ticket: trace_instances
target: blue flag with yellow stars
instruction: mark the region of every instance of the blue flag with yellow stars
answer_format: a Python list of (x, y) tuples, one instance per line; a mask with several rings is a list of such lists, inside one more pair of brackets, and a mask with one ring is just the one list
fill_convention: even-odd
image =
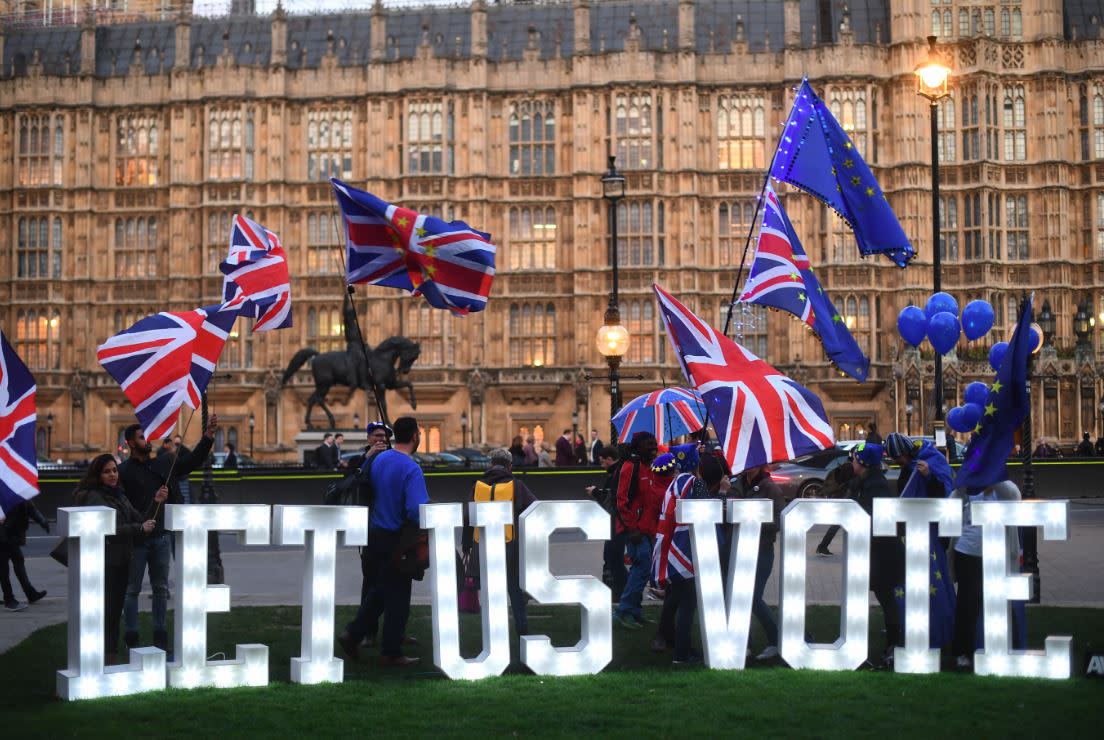
[(1015, 433), (1023, 422), (1028, 408), (1027, 367), (1032, 348), (1029, 333), (1032, 316), (1032, 299), (1029, 298), (1021, 309), (1021, 313), (1008, 348), (990, 390), (989, 397), (982, 416), (968, 445), (955, 481), (955, 488), (985, 488), (1008, 478), (1006, 460), (1013, 447)]
[(849, 137), (824, 104), (813, 91), (807, 79), (802, 81), (771, 167), (771, 175), (777, 179), (799, 187), (828, 205), (853, 229), (861, 255), (885, 254), (899, 266), (904, 267), (913, 257), (915, 252), (874, 176)]

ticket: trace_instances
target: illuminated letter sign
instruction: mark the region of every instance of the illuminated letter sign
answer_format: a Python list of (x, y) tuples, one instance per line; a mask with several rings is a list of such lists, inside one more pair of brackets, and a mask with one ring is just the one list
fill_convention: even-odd
[(153, 647), (131, 649), (129, 665), (104, 667), (104, 569), (105, 537), (115, 533), (115, 511), (107, 506), (58, 508), (58, 528), (61, 535), (69, 538), (68, 547), (68, 669), (57, 671), (57, 695), (66, 700), (120, 696), (165, 688), (165, 652)]
[(727, 518), (734, 526), (730, 530), (736, 539), (730, 555), (726, 584), (722, 587), (716, 526), (721, 520), (721, 502), (717, 500), (685, 500), (676, 501), (676, 520), (691, 525), (691, 538), (704, 658), (707, 667), (718, 669), (743, 669), (745, 664), (756, 568), (762, 523), (772, 520), (771, 501), (764, 499), (727, 500)]
[(481, 608), (483, 650), (475, 659), (461, 657), (458, 630), (458, 603), (455, 573), (456, 543), (455, 530), (463, 526), (461, 503), (422, 504), (420, 508), (421, 526), (430, 532), (431, 575), (433, 599), (432, 610), (434, 663), (450, 678), (476, 679), (499, 675), (508, 667), (510, 659), (509, 626), (505, 564), (505, 525), (513, 522), (512, 501), (469, 503), (469, 514), (473, 526), (482, 528), (479, 556), (482, 591)]
[(207, 661), (207, 612), (228, 612), (230, 608), (230, 587), (225, 585), (207, 586), (208, 533), (212, 531), (244, 531), (243, 544), (254, 545), (269, 544), (270, 507), (266, 505), (173, 505), (166, 506), (166, 529), (176, 531), (175, 579), (177, 587), (174, 661), (168, 665), (168, 684), (176, 688), (252, 686), (265, 686), (268, 682), (268, 647), (260, 644), (237, 644), (235, 660)]
[[(827, 670), (854, 670), (867, 659), (868, 644), (869, 596), (870, 518), (856, 502), (848, 500), (822, 500), (798, 499), (789, 504), (782, 513), (783, 551), (781, 578), (781, 620), (780, 649), (782, 657), (791, 667)], [(805, 640), (806, 592), (806, 539), (808, 531), (815, 524), (840, 524), (846, 535), (844, 574), (845, 595), (841, 607), (841, 637), (831, 644), (810, 644)]]
[(599, 673), (612, 660), (611, 611), (611, 593), (607, 586), (592, 576), (553, 576), (549, 566), (549, 536), (557, 529), (581, 529), (589, 541), (603, 541), (609, 538), (610, 515), (594, 501), (540, 501), (530, 506), (519, 518), (521, 588), (541, 604), (580, 604), (582, 611), (581, 639), (573, 647), (555, 648), (548, 636), (522, 635), (520, 642), (521, 661), (539, 675), (572, 675)]
[(1054, 678), (1068, 678), (1071, 673), (1071, 636), (1046, 637), (1044, 650), (1010, 650), (1010, 634), (1009, 601), (1030, 599), (1030, 575), (1009, 573), (1007, 538), (1016, 534), (1008, 531), (1009, 527), (1043, 526), (1044, 539), (1067, 539), (1068, 501), (1045, 501), (1030, 500), (1017, 502), (971, 502), (971, 523), (982, 526), (984, 649), (975, 653), (975, 674), (991, 675)]
[(368, 508), (360, 506), (274, 506), (274, 545), (305, 545), (305, 565), (302, 598), (301, 656), (291, 658), (291, 680), (295, 683), (312, 684), (326, 682), (341, 682), (343, 678), (343, 661), (334, 657), (334, 611), (337, 532), (344, 532), (343, 545), (367, 545)]

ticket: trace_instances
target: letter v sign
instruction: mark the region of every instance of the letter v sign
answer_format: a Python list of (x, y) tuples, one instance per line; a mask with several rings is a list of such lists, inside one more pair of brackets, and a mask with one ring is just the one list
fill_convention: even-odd
[(745, 664), (751, 613), (751, 605), (762, 524), (772, 520), (772, 505), (768, 499), (728, 500), (727, 505), (727, 519), (732, 525), (732, 534), (736, 538), (729, 562), (727, 584), (722, 585), (715, 525), (722, 522), (721, 502), (716, 500), (684, 500), (676, 502), (676, 518), (679, 523), (691, 525), (690, 531), (705, 664), (712, 669), (743, 669)]

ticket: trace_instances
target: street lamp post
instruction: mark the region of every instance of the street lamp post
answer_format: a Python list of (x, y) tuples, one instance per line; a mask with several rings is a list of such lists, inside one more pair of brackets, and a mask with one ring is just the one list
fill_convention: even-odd
[(469, 424), (469, 418), (466, 411), (462, 411), (459, 421), (462, 433), (462, 442), (461, 447), (467, 447), (467, 432)]
[[(1055, 320), (1048, 301), (1044, 301), (1042, 310), (1039, 315), (1039, 323), (1034, 325), (1040, 335), (1039, 345), (1032, 348), (1027, 360), (1026, 376), (1027, 388), (1027, 409), (1022, 427), (1023, 455), (1023, 483), (1022, 498), (1030, 499), (1035, 497), (1035, 487), (1033, 469), (1033, 419), (1032, 378), (1034, 363), (1034, 355), (1051, 341), (1055, 327)], [(1037, 541), (1038, 532), (1036, 527), (1021, 527), (1020, 531), (1023, 551), (1023, 560), (1022, 571), (1030, 574), (1032, 583), (1030, 603), (1039, 603), (1041, 592), (1041, 582)], [(1021, 299), (1021, 309), (1028, 296), (1024, 295)]]
[(612, 423), (612, 418), (621, 408), (619, 367), (623, 356), (628, 350), (630, 339), (628, 331), (621, 323), (619, 308), (618, 285), (618, 220), (617, 207), (625, 192), (625, 177), (616, 170), (614, 154), (608, 157), (609, 169), (601, 178), (604, 199), (608, 201), (610, 239), (609, 246), (609, 257), (612, 269), (612, 290), (604, 318), (604, 324), (597, 332), (597, 344), (599, 352), (606, 358), (609, 368), (611, 403), (611, 439), (616, 439), (616, 429)]
[[(571, 442), (573, 455), (575, 451), (578, 434), (579, 413), (577, 408), (575, 408), (572, 413), (571, 417), (572, 423), (572, 437)], [(585, 464), (585, 458), (578, 464)]]
[(49, 412), (46, 419), (47, 437), (47, 444), (46, 457), (49, 458), (52, 453), (52, 431), (54, 424), (54, 416), (52, 412)]
[[(1098, 418), (1100, 421), (1104, 422), (1104, 398), (1098, 403), (1098, 409), (1099, 413)], [(1104, 427), (1101, 428), (1100, 436), (1104, 436)]]
[[(939, 178), (938, 113), (939, 101), (949, 95), (948, 79), (951, 71), (941, 60), (936, 51), (936, 36), (928, 36), (928, 55), (926, 61), (916, 67), (917, 94), (929, 100), (930, 115), (932, 171), (932, 226), (933, 284), (934, 292), (941, 292), (941, 248), (939, 236)], [(943, 427), (943, 396), (942, 357), (936, 350), (935, 357), (935, 373), (934, 386), (935, 430)]]
[(249, 452), (251, 459), (254, 454), (254, 439), (255, 425), (256, 423), (254, 414), (251, 412), (248, 421), (250, 438), (249, 443)]

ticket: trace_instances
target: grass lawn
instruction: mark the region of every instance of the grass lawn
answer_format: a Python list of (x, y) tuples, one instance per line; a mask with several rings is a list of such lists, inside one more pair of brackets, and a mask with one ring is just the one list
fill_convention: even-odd
[[(983, 678), (953, 673), (916, 677), (875, 671), (833, 672), (794, 671), (778, 665), (753, 667), (740, 673), (671, 667), (669, 655), (650, 652), (653, 629), (630, 632), (614, 628), (614, 662), (600, 675), (567, 679), (534, 676), (516, 661), (503, 677), (477, 682), (449, 681), (433, 668), (429, 607), (415, 607), (408, 631), (422, 642), (407, 652), (423, 659), (416, 669), (381, 669), (372, 661), (347, 665), (344, 684), (304, 687), (288, 684), (289, 659), (299, 653), (299, 607), (242, 608), (209, 616), (209, 653), (232, 653), (235, 642), (269, 644), (271, 686), (259, 689), (167, 691), (114, 699), (67, 703), (54, 699), (55, 671), (66, 665), (65, 625), (44, 628), (0, 657), (0, 712), (6, 737), (114, 736), (125, 737), (349, 736), (355, 730), (384, 735), (592, 735), (634, 737), (678, 734), (841, 737), (900, 735), (974, 734), (980, 737), (1025, 736), (1096, 736), (1104, 719), (1104, 682), (1082, 678), (1088, 653), (1104, 653), (1104, 610), (1031, 608), (1029, 644), (1040, 647), (1046, 634), (1074, 634), (1074, 678), (1067, 681)], [(578, 639), (578, 608), (531, 606), (531, 631), (547, 633), (560, 646)], [(809, 607), (809, 633), (818, 641), (831, 641), (838, 633), (836, 607)], [(469, 657), (479, 651), (479, 621), (474, 615), (462, 615), (462, 646)], [(871, 656), (880, 654), (884, 646), (877, 609), (872, 615)], [(757, 653), (765, 644), (757, 625), (753, 627), (751, 650)], [(338, 625), (352, 617), (351, 607), (338, 608)]]

